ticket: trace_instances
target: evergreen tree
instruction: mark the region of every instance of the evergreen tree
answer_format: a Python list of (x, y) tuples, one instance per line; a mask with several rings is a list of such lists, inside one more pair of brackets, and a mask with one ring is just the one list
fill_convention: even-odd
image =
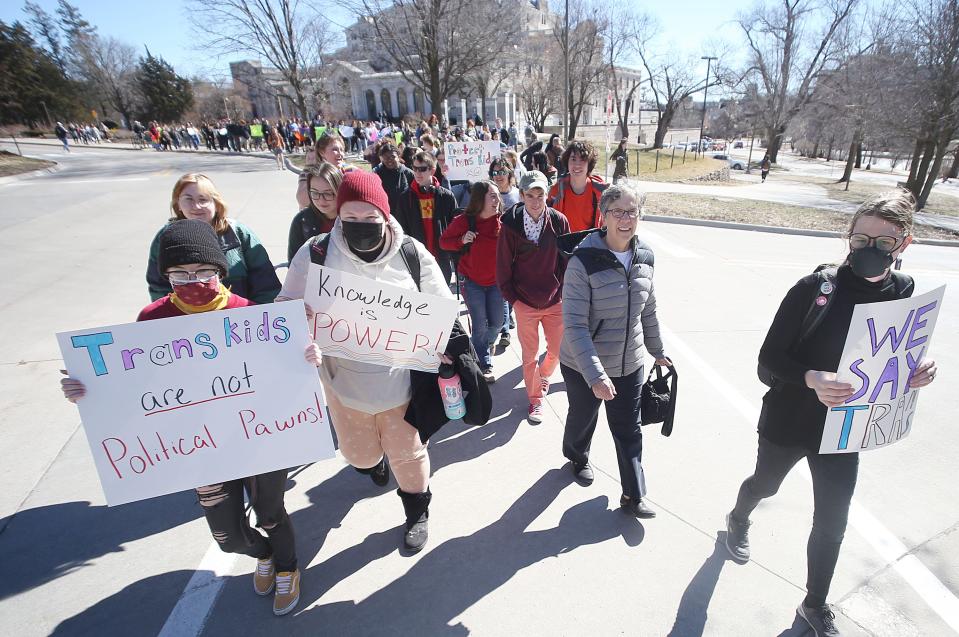
[(142, 110), (139, 117), (144, 120), (155, 120), (161, 122), (176, 122), (193, 104), (193, 91), (189, 80), (176, 74), (171, 65), (161, 58), (153, 56), (147, 49), (147, 57), (140, 60), (136, 75), (136, 83), (142, 98)]
[(65, 77), (67, 72), (60, 32), (57, 23), (53, 17), (37, 4), (27, 1), (24, 6), (24, 10), (30, 17), (29, 21), (35, 34), (45, 46), (46, 50), (57, 65)]
[(19, 21), (9, 25), (0, 20), (0, 123), (47, 123), (45, 105), (52, 119), (71, 119), (77, 115), (77, 86), (65, 76), (49, 53), (38, 46), (27, 29)]

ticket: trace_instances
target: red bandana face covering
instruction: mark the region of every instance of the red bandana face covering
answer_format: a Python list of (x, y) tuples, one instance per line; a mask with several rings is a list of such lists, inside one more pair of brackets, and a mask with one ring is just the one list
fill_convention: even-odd
[(175, 292), (178, 298), (189, 305), (202, 306), (211, 302), (218, 296), (220, 289), (219, 276), (215, 276), (207, 282), (192, 281), (188, 283), (173, 286)]

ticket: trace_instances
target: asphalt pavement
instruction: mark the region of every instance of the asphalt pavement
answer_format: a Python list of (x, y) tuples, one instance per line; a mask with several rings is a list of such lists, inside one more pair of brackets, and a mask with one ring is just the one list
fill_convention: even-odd
[[(481, 429), (451, 422), (431, 442), (433, 504), (428, 548), (414, 557), (401, 554), (402, 509), (393, 484), (381, 490), (338, 458), (310, 465), (291, 476), (287, 502), (296, 531), (303, 578), (302, 598), (296, 613), (280, 619), (250, 589), (253, 560), (219, 552), (191, 492), (110, 508), (105, 505), (76, 409), (59, 395), (56, 332), (130, 321), (149, 300), (144, 279), (148, 245), (169, 214), (170, 191), (179, 174), (203, 171), (219, 186), (233, 215), (255, 230), (276, 262), (283, 260), (289, 223), (295, 211), (295, 177), (264, 158), (94, 149), (40, 152), (63, 163), (58, 172), (0, 184), (0, 268), (6, 274), (0, 310), (9, 337), (0, 342), (0, 447), (4, 452), (0, 498), (0, 627), (9, 635), (500, 635), (785, 636), (809, 634), (795, 615), (805, 582), (805, 544), (811, 522), (812, 492), (801, 466), (791, 473), (778, 495), (763, 503), (752, 518), (753, 560), (743, 566), (728, 559), (722, 545), (725, 515), (755, 460), (756, 419), (763, 390), (754, 370), (760, 342), (785, 290), (816, 265), (843, 257), (841, 240), (643, 222), (638, 232), (657, 251), (656, 286), (666, 349), (682, 374), (675, 432), (665, 439), (654, 426), (646, 429), (644, 461), (655, 520), (636, 521), (617, 510), (620, 491), (613, 447), (602, 413), (591, 456), (598, 478), (589, 488), (576, 485), (559, 448), (567, 404), (561, 377), (555, 376), (542, 425), (528, 424), (517, 345), (495, 356), (494, 417)], [(831, 591), (845, 635), (950, 635), (959, 630), (959, 509), (954, 496), (957, 394), (953, 389), (959, 362), (959, 249), (916, 245), (905, 252), (904, 267), (924, 290), (949, 284), (932, 351), (941, 375), (924, 393), (912, 436), (888, 449), (863, 454), (854, 512)]]

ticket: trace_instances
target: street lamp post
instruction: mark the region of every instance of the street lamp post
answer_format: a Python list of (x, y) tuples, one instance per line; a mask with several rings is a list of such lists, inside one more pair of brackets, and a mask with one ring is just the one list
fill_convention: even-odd
[(570, 95), (569, 68), (569, 0), (565, 0), (564, 48), (564, 103), (563, 126), (563, 137), (565, 143), (568, 140), (570, 106), (569, 99)]
[(699, 140), (697, 147), (697, 152), (701, 152), (703, 139), (706, 110), (706, 103), (708, 91), (708, 86), (710, 67), (711, 61), (719, 59), (717, 57), (711, 56), (703, 56), (700, 58), (707, 61), (707, 68), (706, 81), (704, 87), (704, 95), (703, 110), (701, 122), (701, 126)]

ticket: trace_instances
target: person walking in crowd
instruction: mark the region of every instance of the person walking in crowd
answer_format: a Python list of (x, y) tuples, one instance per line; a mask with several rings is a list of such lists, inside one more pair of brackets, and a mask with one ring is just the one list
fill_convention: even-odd
[[(546, 194), (549, 186), (545, 176), (539, 170), (526, 173), (520, 184), (521, 202), (503, 215), (496, 262), (497, 282), (505, 299), (512, 304), (516, 315), (517, 332), (521, 347), (524, 383), (529, 401), (528, 420), (535, 425), (543, 421), (542, 400), (548, 392), (551, 376), (559, 362), (559, 350), (563, 336), (562, 289), (565, 261), (558, 248), (557, 238), (570, 232), (569, 223), (563, 214), (546, 206)], [(539, 330), (541, 325), (545, 335), (547, 350), (544, 359), (539, 361)]]
[[(334, 129), (327, 129), (317, 140), (312, 151), (307, 154), (304, 164), (308, 166), (315, 165), (322, 161), (331, 164), (343, 173), (356, 170), (356, 167), (343, 161), (345, 154), (345, 145), (343, 139), (338, 131)], [(296, 198), (301, 209), (309, 207), (309, 197), (306, 187), (306, 172), (301, 172), (299, 177)]]
[[(813, 522), (807, 545), (806, 595), (796, 611), (819, 636), (835, 636), (840, 634), (826, 600), (839, 555), (857, 479), (859, 460), (858, 453), (819, 454), (828, 409), (842, 404), (855, 394), (853, 385), (838, 381), (836, 375), (855, 305), (910, 297), (915, 287), (911, 277), (890, 268), (912, 241), (915, 200), (905, 189), (885, 193), (861, 205), (854, 215), (847, 236), (849, 251), (845, 261), (834, 270), (834, 284), (817, 272), (801, 279), (785, 295), (759, 353), (759, 364), (773, 375), (773, 385), (763, 398), (755, 472), (741, 484), (734, 508), (727, 516), (726, 548), (734, 558), (745, 563), (751, 557), (748, 536), (751, 514), (763, 499), (775, 495), (786, 476), (799, 460), (806, 459), (812, 479), (814, 500)], [(813, 298), (834, 295), (820, 324), (800, 342), (799, 337)], [(938, 372), (934, 361), (927, 359), (918, 365), (909, 382), (909, 388), (921, 388), (932, 382)]]
[(401, 195), (409, 189), (410, 185), (414, 180), (414, 175), (412, 170), (400, 162), (400, 156), (397, 148), (391, 141), (385, 141), (380, 144), (376, 153), (381, 163), (374, 168), (373, 172), (378, 175), (389, 198), (391, 214), (397, 214), (400, 208)]
[(415, 154), (412, 164), (414, 179), (408, 188), (399, 198), (399, 208), (396, 215), (398, 221), (406, 234), (422, 242), (437, 261), (446, 282), (449, 283), (452, 270), (450, 255), (441, 248), (439, 238), (452, 220), (457, 205), (455, 197), (451, 191), (440, 186), (434, 174), (436, 166), (436, 159), (432, 154), (421, 151)]
[(546, 154), (549, 165), (561, 175), (566, 169), (565, 152), (559, 134), (553, 133), (550, 138), (548, 144), (544, 150)]
[(502, 326), (504, 300), (496, 281), (497, 242), (500, 234), (503, 205), (497, 186), (492, 181), (480, 181), (472, 184), (469, 204), (462, 214), (455, 217), (440, 238), (440, 247), (451, 253), (460, 253), (458, 269), (463, 278), (463, 294), (472, 325), (472, 340), (485, 380), (489, 383), (496, 382), (492, 367), (492, 356), (493, 344)]
[(520, 198), (519, 191), (516, 185), (517, 180), (513, 169), (509, 162), (503, 157), (497, 157), (492, 160), (488, 169), (488, 174), (493, 183), (497, 186), (497, 190), (502, 198), (504, 209), (508, 209), (520, 202)]
[[(268, 254), (256, 235), (243, 224), (227, 217), (227, 206), (222, 196), (208, 177), (199, 173), (188, 173), (177, 180), (172, 192), (171, 207), (173, 215), (167, 225), (179, 219), (198, 219), (211, 225), (216, 232), (221, 250), (228, 264), (223, 282), (234, 293), (258, 304), (272, 302), (281, 288)], [(146, 276), (150, 297), (154, 301), (164, 297), (173, 290), (159, 266), (160, 239), (165, 227), (156, 234), (151, 246)]]
[(322, 161), (319, 165), (308, 166), (303, 169), (306, 176), (306, 186), (310, 202), (309, 206), (301, 210), (292, 221), (289, 234), (287, 258), (290, 262), (301, 246), (312, 237), (331, 231), (336, 218), (336, 197), (343, 175), (334, 165)]
[(761, 183), (764, 183), (769, 173), (771, 165), (771, 163), (768, 153), (763, 158), (760, 163), (761, 177)]
[(551, 188), (549, 194), (549, 205), (564, 214), (568, 219), (572, 233), (600, 227), (602, 221), (599, 210), (599, 202), (608, 184), (597, 175), (592, 174), (597, 161), (597, 152), (589, 141), (573, 140), (562, 154), (562, 164), (565, 168), (565, 174)]
[[(287, 614), (296, 607), (300, 594), (300, 571), (298, 567), (293, 526), (285, 507), (284, 498), (288, 471), (284, 469), (198, 488), (195, 491), (213, 537), (223, 552), (248, 555), (258, 560), (253, 576), (253, 588), (256, 595), (265, 596), (274, 593), (273, 612), (277, 615)], [(169, 223), (158, 236), (157, 267), (172, 288), (171, 293), (156, 300), (141, 311), (136, 321), (145, 321), (254, 305), (251, 301), (234, 293), (224, 284), (229, 266), (221, 247), (221, 240), (208, 222), (197, 219), (182, 219)], [(68, 377), (60, 381), (65, 398), (75, 403), (86, 395), (86, 390), (82, 382)], [(266, 537), (251, 526), (245, 511), (244, 490), (256, 515), (257, 526), (266, 532)], [(320, 351), (312, 342), (305, 351), (306, 361), (319, 366)]]
[(622, 489), (620, 504), (624, 511), (639, 518), (652, 518), (657, 514), (645, 504), (646, 483), (642, 466), (641, 389), (644, 382), (644, 354), (647, 349), (661, 366), (670, 364), (664, 353), (657, 316), (653, 279), (653, 252), (635, 235), (642, 204), (641, 196), (629, 187), (617, 185), (606, 188), (600, 200), (601, 229), (570, 235), (580, 241), (573, 252), (566, 269), (562, 292), (563, 338), (561, 350), (561, 371), (568, 395), (569, 408), (563, 438), (563, 455), (570, 460), (575, 478), (582, 484), (591, 484), (594, 476), (589, 461), (589, 453), (600, 406), (604, 401), (609, 426), (614, 440)]
[(628, 176), (628, 153), (626, 147), (628, 140), (625, 136), (620, 141), (615, 151), (609, 156), (615, 163), (614, 173), (612, 179), (614, 183), (619, 183)]
[(284, 142), (279, 127), (275, 126), (270, 128), (265, 134), (268, 147), (273, 154), (276, 161), (278, 170), (283, 170), (285, 166), (284, 153)]
[[(333, 423), (344, 459), (359, 471), (369, 475), (377, 486), (387, 485), (391, 466), (406, 516), (405, 548), (413, 553), (422, 549), (428, 538), (430, 460), (426, 445), (416, 427), (405, 416), (414, 397), (409, 370), (325, 356), (319, 369)], [(419, 241), (408, 239), (402, 227), (389, 211), (389, 200), (378, 177), (371, 173), (357, 170), (345, 175), (337, 193), (336, 206), (338, 218), (330, 232), (304, 244), (294, 257), (278, 300), (302, 299), (305, 295), (307, 275), (315, 253), (324, 252), (324, 266), (354, 275), (446, 298), (452, 297), (434, 258)], [(406, 260), (411, 247), (419, 264), (419, 281), (415, 280)], [(437, 391), (433, 380), (431, 391)]]
[(67, 138), (68, 133), (62, 122), (58, 121), (55, 128), (55, 132), (56, 136), (63, 146), (65, 151), (70, 152), (68, 137)]

